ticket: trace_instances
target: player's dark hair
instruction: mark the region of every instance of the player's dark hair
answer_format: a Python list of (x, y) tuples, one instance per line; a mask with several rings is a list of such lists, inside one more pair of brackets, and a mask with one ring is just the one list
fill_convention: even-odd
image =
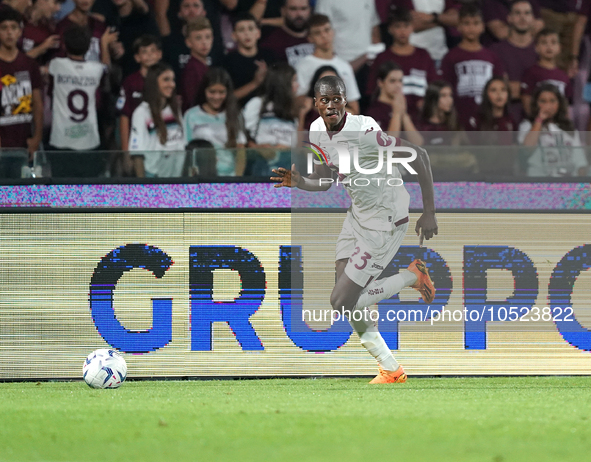
[(317, 81), (314, 86), (314, 95), (318, 94), (322, 86), (327, 86), (334, 91), (344, 93), (342, 94), (346, 95), (346, 87), (344, 81), (338, 76), (325, 76), (318, 80)]
[(510, 90), (507, 82), (502, 77), (492, 77), (486, 84), (483, 90), (482, 97), (482, 102), (479, 108), (478, 113), (480, 120), (480, 131), (494, 131), (494, 126), (493, 105), (488, 95), (488, 91), (491, 85), (495, 82), (500, 82), (504, 85), (508, 95), (507, 101), (503, 109), (503, 116), (508, 116), (509, 114), (508, 110)]
[(10, 7), (7, 6), (0, 10), (0, 23), (7, 21), (14, 21), (18, 23), (21, 30), (23, 26), (23, 17), (21, 13)]
[(547, 92), (553, 93), (558, 100), (559, 104), (558, 111), (551, 121), (557, 125), (562, 131), (574, 131), (574, 125), (568, 114), (568, 102), (565, 97), (555, 85), (547, 83), (545, 83), (536, 88), (532, 98), (531, 111), (531, 116), (530, 120), (534, 120), (538, 115), (539, 111), (538, 100), (542, 93)]
[[(384, 81), (392, 71), (399, 71), (403, 72), (403, 71), (399, 64), (393, 61), (385, 61), (379, 66), (377, 74), (377, 80)], [(374, 101), (378, 99), (380, 92), (380, 88), (376, 85), (375, 89), (372, 95), (372, 98)]]
[[(444, 88), (452, 88), (451, 84), (442, 80), (431, 82), (427, 88), (425, 96), (421, 115), (421, 119), (424, 123), (428, 123), (432, 117), (438, 114), (439, 101), (441, 92)], [(456, 109), (453, 105), (451, 111), (448, 113), (443, 114), (443, 123), (448, 131), (457, 131), (460, 129), (457, 117)]]
[(314, 27), (324, 26), (326, 24), (330, 24), (330, 18), (327, 16), (323, 14), (312, 14), (308, 21), (308, 30), (309, 30)]
[(152, 45), (156, 46), (158, 50), (162, 50), (162, 44), (160, 39), (154, 35), (148, 34), (144, 34), (139, 37), (135, 39), (132, 46), (134, 55), (138, 54), (141, 48), (148, 47)]
[(316, 82), (320, 79), (322, 74), (326, 72), (332, 72), (334, 75), (339, 76), (337, 70), (333, 66), (325, 65), (318, 68), (310, 81), (309, 89), (308, 94), (309, 97), (314, 98), (315, 94), (314, 90)]
[(295, 101), (295, 96), (292, 89), (292, 82), (293, 78), (296, 74), (295, 69), (286, 63), (277, 63), (270, 67), (265, 80), (260, 115), (262, 119), (266, 114), (271, 112), (279, 119), (291, 121), (297, 116), (297, 111)]
[(177, 123), (182, 126), (180, 114), (180, 108), (175, 90), (170, 97), (166, 99), (164, 105), (162, 105), (162, 96), (159, 88), (158, 79), (160, 75), (167, 71), (172, 71), (172, 67), (166, 63), (160, 62), (150, 67), (146, 76), (145, 84), (143, 94), (143, 99), (148, 103), (153, 121), (161, 144), (164, 145), (167, 140), (167, 128), (162, 115), (162, 111), (169, 105)]
[(478, 5), (474, 3), (468, 3), (462, 5), (459, 11), (459, 18), (460, 20), (464, 18), (471, 17), (480, 17), (482, 20), (482, 11)]
[(206, 89), (214, 85), (219, 84), (225, 87), (227, 92), (226, 97), (221, 107), (221, 111), (225, 111), (226, 117), (227, 140), (226, 147), (235, 149), (237, 137), (241, 126), (241, 120), (238, 102), (234, 94), (234, 86), (230, 75), (224, 68), (218, 67), (210, 67), (201, 82), (196, 98), (196, 104), (201, 105), (207, 102)]
[(65, 47), (68, 54), (76, 56), (84, 56), (90, 47), (91, 41), (91, 30), (87, 27), (81, 26), (73, 24), (65, 32), (63, 38)]
[(537, 44), (541, 38), (546, 37), (551, 35), (555, 35), (559, 38), (559, 33), (555, 30), (551, 28), (545, 27), (539, 32), (538, 33), (535, 38), (535, 43)]
[(239, 23), (243, 21), (250, 21), (254, 22), (256, 26), (260, 29), (260, 25), (256, 18), (250, 13), (246, 12), (245, 12), (238, 14), (233, 18), (232, 22), (233, 30), (235, 30), (238, 24)]
[(398, 7), (392, 11), (392, 12), (389, 16), (388, 25), (389, 27), (397, 23), (412, 24), (412, 18), (411, 13), (409, 9), (404, 7)]

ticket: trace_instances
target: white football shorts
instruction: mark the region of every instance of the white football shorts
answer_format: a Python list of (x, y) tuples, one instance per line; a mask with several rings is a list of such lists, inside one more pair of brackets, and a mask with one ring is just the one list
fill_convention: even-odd
[(356, 224), (350, 213), (346, 218), (336, 244), (336, 260), (349, 259), (345, 268), (345, 272), (350, 279), (360, 286), (364, 287), (379, 276), (395, 255), (400, 247), (408, 229), (408, 218), (399, 221), (394, 229), (390, 231), (369, 230)]

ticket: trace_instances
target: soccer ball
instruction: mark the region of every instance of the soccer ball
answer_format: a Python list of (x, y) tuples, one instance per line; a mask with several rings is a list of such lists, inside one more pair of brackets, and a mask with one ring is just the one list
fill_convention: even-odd
[(89, 354), (84, 363), (83, 368), (83, 377), (86, 383), (92, 388), (102, 389), (107, 388), (118, 388), (125, 381), (127, 373), (127, 365), (125, 360), (117, 350), (107, 349), (98, 349)]

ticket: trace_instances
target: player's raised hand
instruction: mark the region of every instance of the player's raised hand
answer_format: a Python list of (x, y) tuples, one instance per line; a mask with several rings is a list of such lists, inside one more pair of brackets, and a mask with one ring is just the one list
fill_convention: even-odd
[(415, 228), (416, 233), (419, 238), (419, 245), (422, 246), (424, 239), (428, 240), (432, 238), (433, 236), (438, 234), (438, 229), (437, 220), (434, 212), (424, 212), (421, 216), (417, 221)]
[(296, 169), (294, 163), (292, 166), (291, 171), (281, 167), (277, 169), (271, 170), (278, 176), (269, 178), (273, 181), (279, 182), (274, 186), (275, 188), (286, 187), (292, 188), (297, 187), (301, 180), (301, 175)]

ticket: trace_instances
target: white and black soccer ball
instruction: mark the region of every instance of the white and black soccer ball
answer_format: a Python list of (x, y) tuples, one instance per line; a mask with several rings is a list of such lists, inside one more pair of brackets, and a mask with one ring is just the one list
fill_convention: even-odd
[(121, 354), (115, 350), (111, 349), (98, 349), (89, 354), (84, 363), (83, 368), (83, 377), (86, 383), (92, 388), (100, 389), (109, 388), (118, 388), (125, 381), (127, 374), (127, 365), (125, 360)]

